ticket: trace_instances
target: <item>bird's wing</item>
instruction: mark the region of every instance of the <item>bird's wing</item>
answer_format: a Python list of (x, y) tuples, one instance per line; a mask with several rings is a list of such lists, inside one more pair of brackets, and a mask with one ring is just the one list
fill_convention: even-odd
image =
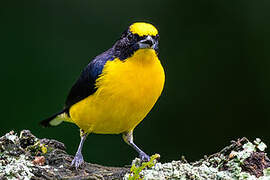
[(95, 86), (96, 80), (98, 77), (102, 72), (104, 66), (108, 60), (114, 60), (111, 48), (103, 53), (92, 60), (85, 68), (82, 72), (79, 78), (75, 83), (71, 89), (67, 97), (65, 104), (65, 108), (68, 109), (74, 104), (78, 102), (91, 95), (97, 90)]

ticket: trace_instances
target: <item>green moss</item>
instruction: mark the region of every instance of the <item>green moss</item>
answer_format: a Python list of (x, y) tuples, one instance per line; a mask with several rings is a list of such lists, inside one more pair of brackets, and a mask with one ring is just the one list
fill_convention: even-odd
[(156, 154), (151, 156), (150, 161), (146, 162), (144, 162), (139, 166), (134, 163), (131, 168), (130, 171), (131, 172), (128, 178), (128, 180), (139, 180), (143, 179), (140, 174), (142, 171), (143, 170), (147, 168), (150, 168), (154, 166), (156, 162), (156, 158), (157, 159), (161, 156), (158, 154)]
[(38, 141), (33, 145), (29, 146), (25, 149), (28, 151), (30, 151), (33, 156), (40, 154), (38, 153), (45, 154), (48, 152), (48, 149), (46, 145), (40, 143), (40, 141)]

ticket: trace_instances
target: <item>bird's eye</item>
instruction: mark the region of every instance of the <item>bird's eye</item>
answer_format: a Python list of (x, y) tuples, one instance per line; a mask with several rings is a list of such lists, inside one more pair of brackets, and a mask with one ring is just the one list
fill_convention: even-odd
[(133, 38), (133, 34), (129, 33), (131, 34), (128, 34), (127, 38), (130, 40), (134, 39)]

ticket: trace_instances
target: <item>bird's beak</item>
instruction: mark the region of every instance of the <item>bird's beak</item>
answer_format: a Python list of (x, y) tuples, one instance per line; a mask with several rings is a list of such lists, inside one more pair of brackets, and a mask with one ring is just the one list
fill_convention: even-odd
[(150, 36), (148, 35), (147, 37), (142, 40), (138, 42), (139, 46), (139, 48), (153, 48), (153, 50), (156, 44), (156, 41)]

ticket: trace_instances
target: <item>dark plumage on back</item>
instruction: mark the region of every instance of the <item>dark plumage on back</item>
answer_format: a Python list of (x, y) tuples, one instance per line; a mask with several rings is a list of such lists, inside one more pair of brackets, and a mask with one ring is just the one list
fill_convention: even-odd
[(61, 111), (42, 121), (40, 123), (42, 126), (47, 127), (51, 126), (50, 122), (59, 115), (63, 113), (67, 113), (68, 116), (69, 114), (69, 110), (72, 105), (75, 104), (80, 101), (94, 93), (97, 89), (96, 90), (95, 84), (96, 80), (102, 72), (103, 68), (105, 64), (108, 60), (113, 60), (113, 48), (111, 48), (93, 59), (84, 69), (81, 74), (79, 78), (72, 87), (68, 95), (66, 100), (64, 109)]
[(70, 91), (67, 97), (65, 104), (65, 108), (69, 108), (74, 104), (82, 100), (92, 94), (97, 90), (95, 86), (96, 79), (97, 79), (102, 72), (103, 68), (105, 64), (108, 60), (113, 60), (113, 51), (114, 50), (110, 49), (100, 55), (94, 58), (84, 69), (81, 74), (79, 78), (73, 86)]

